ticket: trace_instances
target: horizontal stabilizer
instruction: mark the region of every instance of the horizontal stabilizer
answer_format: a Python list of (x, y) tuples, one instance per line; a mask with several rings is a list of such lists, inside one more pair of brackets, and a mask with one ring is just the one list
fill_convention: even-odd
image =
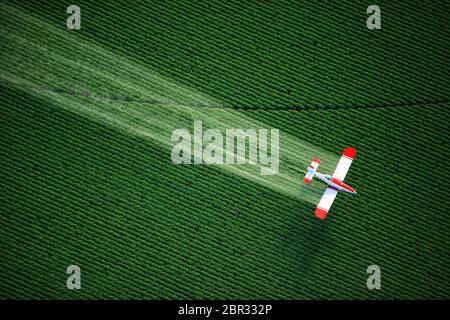
[(320, 160), (318, 159), (313, 159), (310, 165), (307, 169), (307, 172), (304, 178), (304, 183), (309, 183), (311, 182), (318, 167), (320, 163)]

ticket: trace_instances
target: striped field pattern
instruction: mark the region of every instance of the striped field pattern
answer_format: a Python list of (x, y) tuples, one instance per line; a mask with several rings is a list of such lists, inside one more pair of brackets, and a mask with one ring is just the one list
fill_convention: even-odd
[[(76, 1), (81, 9), (81, 30), (67, 30), (66, 1), (0, 1), (0, 147), (2, 211), (0, 217), (0, 299), (450, 299), (449, 180), (450, 54), (449, 4), (418, 1), (381, 1), (382, 30), (366, 29), (366, 1), (154, 1)], [(175, 166), (171, 160), (171, 132), (179, 127), (193, 130), (194, 120), (201, 120), (205, 128), (276, 128), (280, 130), (280, 170), (276, 176), (261, 176), (256, 166)], [(325, 187), (318, 182), (305, 186), (301, 180), (313, 156), (322, 160), (318, 171), (331, 174), (343, 149), (349, 145), (359, 150), (345, 180), (359, 192), (354, 196), (339, 193), (326, 221), (317, 221), (312, 213)], [(74, 263), (82, 269), (82, 290), (67, 290), (65, 269)], [(382, 271), (382, 289), (370, 291), (366, 286), (368, 265), (378, 264)]]

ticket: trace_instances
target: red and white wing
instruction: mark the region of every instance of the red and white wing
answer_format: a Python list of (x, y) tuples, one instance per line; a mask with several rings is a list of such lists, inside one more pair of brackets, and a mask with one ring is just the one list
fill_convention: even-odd
[[(343, 181), (356, 154), (356, 149), (352, 148), (346, 148), (343, 153), (332, 177), (338, 179), (341, 181)], [(337, 194), (337, 190), (331, 187), (328, 187), (322, 197), (315, 211), (315, 216), (322, 220), (326, 218), (328, 212), (335, 199)]]
[(335, 178), (341, 181), (343, 181), (356, 154), (356, 149), (352, 148), (346, 148), (343, 153), (333, 175), (333, 178)]
[(337, 193), (338, 192), (334, 189), (335, 188), (327, 187), (315, 211), (315, 216), (320, 219), (325, 219), (330, 208), (336, 197)]

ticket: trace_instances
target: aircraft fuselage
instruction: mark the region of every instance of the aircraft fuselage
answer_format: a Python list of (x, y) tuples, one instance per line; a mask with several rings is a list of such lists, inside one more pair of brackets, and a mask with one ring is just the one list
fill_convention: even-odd
[(354, 194), (356, 193), (356, 190), (344, 183), (338, 179), (334, 178), (330, 175), (325, 175), (318, 172), (315, 172), (315, 176), (322, 181), (326, 183), (329, 187), (333, 188), (338, 191), (341, 191)]

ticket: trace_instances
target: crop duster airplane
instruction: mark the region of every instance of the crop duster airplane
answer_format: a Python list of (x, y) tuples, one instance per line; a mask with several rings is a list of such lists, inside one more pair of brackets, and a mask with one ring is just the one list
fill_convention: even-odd
[(315, 216), (322, 220), (326, 218), (328, 212), (335, 199), (338, 192), (339, 191), (356, 194), (355, 188), (354, 189), (343, 182), (345, 177), (356, 154), (356, 149), (352, 148), (346, 148), (343, 153), (332, 176), (319, 173), (317, 169), (320, 163), (320, 159), (313, 159), (310, 166), (307, 168), (307, 172), (304, 178), (304, 182), (308, 184), (311, 183), (312, 179), (316, 177), (326, 183), (328, 186), (319, 202), (315, 211)]

